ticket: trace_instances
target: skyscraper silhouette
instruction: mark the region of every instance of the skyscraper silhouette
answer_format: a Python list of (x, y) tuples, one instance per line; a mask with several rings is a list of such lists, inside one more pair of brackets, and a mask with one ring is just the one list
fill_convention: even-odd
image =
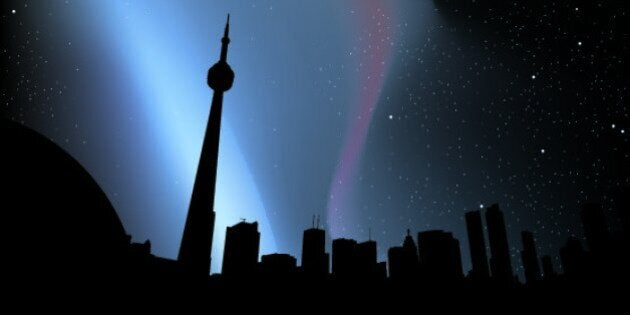
[(494, 204), (487, 208), (485, 215), (488, 230), (490, 249), (491, 251), (490, 266), (492, 274), (492, 278), (503, 284), (513, 283), (513, 274), (510, 255), (505, 223), (502, 211), (500, 209), (498, 204)]
[(527, 283), (533, 283), (540, 280), (540, 267), (538, 263), (538, 257), (534, 237), (532, 232), (526, 231), (522, 231), (521, 235), (522, 237), (523, 249), (521, 252), (521, 257), (524, 269), (525, 277)]
[(408, 281), (415, 280), (418, 270), (418, 250), (409, 229), (401, 247), (393, 247), (388, 250), (389, 272), (390, 277), (395, 280), (406, 280)]
[(302, 270), (306, 275), (324, 277), (329, 271), (329, 254), (325, 252), (325, 230), (314, 227), (313, 228), (305, 230), (303, 234), (302, 261)]
[(332, 274), (338, 279), (344, 279), (353, 278), (356, 274), (357, 248), (357, 243), (355, 240), (342, 238), (333, 240), (332, 245)]
[(231, 88), (234, 78), (234, 74), (227, 62), (227, 53), (229, 41), (229, 14), (223, 35), (220, 58), (218, 62), (209, 69), (207, 79), (208, 86), (214, 90), (209, 119), (202, 148), (189, 208), (178, 257), (178, 260), (187, 271), (196, 274), (208, 275), (210, 270), (212, 241), (213, 237), (215, 220), (214, 201), (218, 156), (221, 122), (223, 93)]
[(362, 243), (357, 244), (356, 251), (356, 271), (359, 276), (363, 279), (375, 279), (377, 274), (377, 244), (374, 240), (369, 240)]
[(586, 254), (579, 239), (574, 237), (570, 237), (566, 242), (566, 243), (560, 250), (560, 255), (562, 267), (565, 275), (569, 276), (573, 276), (581, 274), (584, 271)]
[(554, 269), (552, 260), (551, 256), (547, 255), (545, 255), (541, 257), (541, 261), (543, 272), (543, 276), (545, 280), (550, 280), (556, 277), (556, 273)]
[(463, 277), (460, 247), (458, 240), (453, 237), (452, 233), (439, 230), (432, 230), (418, 233), (419, 262), (420, 268), (420, 274), (423, 279), (431, 282), (446, 281), (451, 281), (459, 279)]
[(260, 239), (260, 235), (257, 222), (249, 223), (245, 222), (241, 222), (231, 227), (227, 227), (226, 232), (225, 244), (222, 269), (222, 274), (228, 277), (243, 277), (250, 276), (255, 272), (258, 261)]
[(473, 279), (485, 279), (489, 278), (489, 269), (483, 228), (481, 215), (480, 211), (469, 211), (465, 214), (468, 238), (469, 242), (470, 252), (472, 267), (470, 274)]
[(589, 251), (594, 252), (600, 252), (606, 249), (606, 247), (609, 241), (609, 234), (606, 221), (606, 217), (600, 205), (593, 203), (586, 203), (582, 205), (581, 216), (584, 232)]
[(388, 248), (388, 256), (389, 276), (392, 280), (396, 280), (396, 281), (408, 279), (409, 278), (405, 268), (405, 258), (404, 251), (402, 246), (397, 246)]

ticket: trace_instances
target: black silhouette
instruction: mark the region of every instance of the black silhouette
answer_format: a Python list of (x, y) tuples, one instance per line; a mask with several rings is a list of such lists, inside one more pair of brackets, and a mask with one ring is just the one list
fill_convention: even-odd
[(372, 280), (380, 278), (378, 273), (377, 256), (377, 245), (375, 241), (369, 240), (362, 243), (358, 243), (356, 249), (356, 264), (355, 266), (358, 278), (369, 280)]
[(521, 252), (521, 257), (523, 264), (526, 282), (530, 284), (534, 283), (540, 280), (540, 267), (538, 261), (538, 256), (537, 252), (533, 233), (528, 231), (522, 231), (521, 233), (523, 246), (523, 250)]
[(470, 277), (477, 280), (485, 280), (489, 279), (490, 275), (487, 256), (482, 223), (481, 212), (479, 211), (470, 211), (465, 214), (467, 230), (472, 266), (470, 273)]
[[(173, 292), (184, 288), (201, 293), (214, 293), (213, 297), (241, 293), (243, 289), (262, 288), (258, 293), (285, 297), (300, 291), (305, 297), (348, 288), (382, 297), (392, 288), (412, 289), (411, 294), (446, 288), (468, 289), (465, 294), (473, 295), (477, 289), (504, 290), (516, 295), (529, 290), (561, 289), (572, 292), (627, 285), (629, 279), (628, 256), (630, 249), (627, 226), (628, 200), (627, 171), (620, 171), (619, 186), (613, 187), (616, 211), (625, 230), (614, 234), (609, 228), (606, 214), (598, 203), (584, 203), (581, 213), (587, 251), (579, 238), (570, 237), (559, 252), (563, 273), (555, 273), (552, 256), (546, 255), (539, 260), (533, 233), (523, 230), (521, 255), (527, 285), (523, 286), (514, 275), (503, 213), (495, 203), (485, 212), (491, 256), (488, 262), (481, 211), (472, 211), (465, 214), (473, 270), (464, 276), (459, 242), (449, 231), (435, 230), (418, 232), (417, 246), (409, 230), (401, 246), (388, 249), (389, 277), (386, 263), (377, 261), (377, 242), (371, 239), (362, 243), (341, 237), (332, 241), (332, 268), (326, 248), (325, 231), (316, 224), (304, 231), (301, 267), (294, 256), (279, 253), (259, 256), (260, 235), (257, 223), (241, 222), (227, 229), (222, 274), (209, 276), (210, 258), (215, 215), (213, 208), (223, 93), (231, 88), (235, 76), (226, 61), (229, 27), (229, 16), (222, 43), (221, 58), (208, 72), (208, 84), (214, 91), (211, 111), (179, 256), (177, 261), (152, 256), (150, 241), (132, 244), (110, 202), (89, 174), (69, 155), (50, 141), (19, 124), (2, 120), (0, 137), (4, 160), (2, 164), (3, 202), (6, 208), (1, 229), (6, 275), (2, 280), (15, 290), (38, 288), (49, 294), (62, 288), (71, 292), (115, 286), (122, 292), (129, 291)], [(279, 283), (290, 284), (280, 291), (270, 290)], [(362, 306), (369, 304), (368, 299), (360, 301)]]
[(560, 254), (563, 270), (566, 275), (571, 276), (578, 275), (585, 271), (584, 269), (585, 265), (586, 254), (582, 247), (581, 242), (576, 238), (572, 237), (567, 240), (565, 245), (560, 249)]
[(543, 272), (543, 279), (547, 281), (551, 281), (554, 280), (557, 275), (554, 269), (552, 260), (551, 256), (547, 255), (541, 257), (541, 261)]
[(231, 88), (234, 78), (234, 74), (227, 62), (227, 49), (230, 42), (229, 35), (229, 14), (222, 41), (220, 60), (208, 70), (207, 82), (209, 87), (214, 90), (209, 120), (204, 140), (187, 218), (180, 249), (178, 260), (181, 264), (185, 265), (188, 272), (203, 275), (208, 275), (210, 268), (210, 258), (214, 228), (215, 215), (214, 208), (214, 200), (221, 122), (223, 99), (223, 93)]
[(357, 262), (357, 242), (354, 240), (341, 238), (343, 239), (336, 239), (332, 241), (332, 275), (337, 279), (346, 280), (355, 278), (357, 274), (356, 266)]
[(313, 228), (305, 230), (303, 234), (302, 260), (301, 267), (304, 274), (309, 277), (323, 279), (329, 272), (329, 254), (325, 252), (325, 232), (323, 229), (319, 229), (319, 218), (317, 225), (313, 224)]
[(261, 272), (272, 280), (275, 279), (285, 279), (291, 276), (295, 277), (297, 270), (296, 258), (288, 254), (273, 253), (275, 254), (262, 255), (260, 265)]
[(245, 277), (253, 275), (256, 270), (256, 266), (258, 262), (259, 251), (260, 235), (257, 222), (249, 223), (245, 222), (241, 222), (231, 227), (228, 227), (226, 231), (225, 246), (222, 269), (222, 274), (228, 277)]
[(3, 162), (1, 166), (3, 214), (2, 225), (2, 247), (7, 253), (4, 267), (20, 286), (29, 287), (36, 283), (49, 284), (60, 280), (80, 283), (86, 280), (82, 276), (100, 277), (118, 273), (127, 254), (129, 239), (114, 209), (103, 192), (89, 174), (68, 154), (44, 137), (13, 122), (2, 120), (0, 137), (3, 150)]
[(436, 284), (452, 283), (463, 278), (459, 241), (453, 237), (452, 233), (439, 230), (432, 230), (418, 233), (418, 241), (420, 274), (421, 280)]
[(503, 284), (511, 284), (513, 280), (513, 274), (505, 223), (502, 211), (499, 208), (498, 204), (492, 204), (486, 211), (485, 215), (487, 224), (490, 248), (491, 253), (490, 262), (490, 267), (493, 279)]
[(584, 233), (589, 250), (593, 252), (603, 252), (607, 250), (606, 248), (610, 242), (606, 219), (605, 215), (601, 208), (598, 204), (590, 203), (585, 203), (582, 207), (581, 215), (583, 224)]
[(402, 247), (391, 247), (388, 252), (389, 268), (389, 277), (394, 281), (401, 281), (408, 282), (417, 280), (418, 274), (418, 250), (409, 229), (407, 231), (407, 235), (404, 240)]

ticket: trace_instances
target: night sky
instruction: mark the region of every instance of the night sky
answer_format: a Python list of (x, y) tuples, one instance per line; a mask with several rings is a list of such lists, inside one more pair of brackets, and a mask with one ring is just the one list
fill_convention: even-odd
[(582, 237), (578, 204), (588, 200), (602, 203), (614, 228), (618, 225), (609, 194), (619, 180), (614, 161), (628, 159), (630, 133), (628, 75), (629, 37), (629, 5), (622, 1), (492, 1), (488, 0), (382, 1), (67, 1), (3, 1), (1, 14), (2, 116), (25, 124), (52, 139), (83, 164), (103, 188), (135, 242), (151, 239), (154, 255), (176, 258), (212, 95), (205, 82), (206, 70), (217, 61), (226, 14), (231, 13), (231, 42), (228, 59), (236, 75), (233, 88), (225, 94), (217, 189), (213, 272), (219, 271), (225, 227), (244, 219), (261, 223), (261, 253), (287, 252), (300, 257), (302, 231), (310, 226), (313, 214), (319, 214), (329, 236), (366, 240), (369, 235), (379, 242), (379, 258), (384, 261), (387, 248), (401, 243), (406, 230), (446, 229), (460, 239), (465, 271), (470, 267), (463, 212), (499, 203), (505, 215), (515, 267), (520, 265), (520, 230), (534, 231), (540, 253), (554, 256), (568, 236)]

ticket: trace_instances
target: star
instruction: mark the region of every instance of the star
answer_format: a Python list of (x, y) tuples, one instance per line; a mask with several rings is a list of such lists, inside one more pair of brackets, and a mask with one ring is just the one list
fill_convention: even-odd
[(544, 148), (540, 150), (541, 155), (542, 154), (545, 154), (545, 149)]
[(611, 128), (614, 129), (616, 128), (616, 126), (613, 122), (613, 124), (611, 124)]
[(583, 45), (582, 44), (581, 40), (580, 42), (579, 40), (577, 44), (579, 45), (577, 46), (579, 46)]
[(623, 129), (620, 130), (621, 134), (625, 134), (625, 130)]
[(536, 79), (536, 75), (532, 75), (531, 77), (532, 79)]
[(14, 9), (12, 10), (11, 11), (12, 14), (16, 14), (16, 10)]
[(394, 117), (391, 113), (388, 117), (389, 120), (393, 120)]

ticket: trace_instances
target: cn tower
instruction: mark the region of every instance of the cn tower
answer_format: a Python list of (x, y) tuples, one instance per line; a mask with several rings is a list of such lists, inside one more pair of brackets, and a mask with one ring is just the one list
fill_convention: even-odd
[(178, 257), (178, 261), (186, 271), (193, 274), (208, 275), (210, 270), (212, 244), (215, 219), (214, 203), (221, 122), (223, 96), (232, 86), (234, 79), (234, 73), (227, 62), (227, 52), (230, 41), (229, 36), (229, 14), (221, 43), (221, 52), (219, 61), (208, 70), (207, 81), (208, 86), (214, 91), (210, 113), (192, 194)]

